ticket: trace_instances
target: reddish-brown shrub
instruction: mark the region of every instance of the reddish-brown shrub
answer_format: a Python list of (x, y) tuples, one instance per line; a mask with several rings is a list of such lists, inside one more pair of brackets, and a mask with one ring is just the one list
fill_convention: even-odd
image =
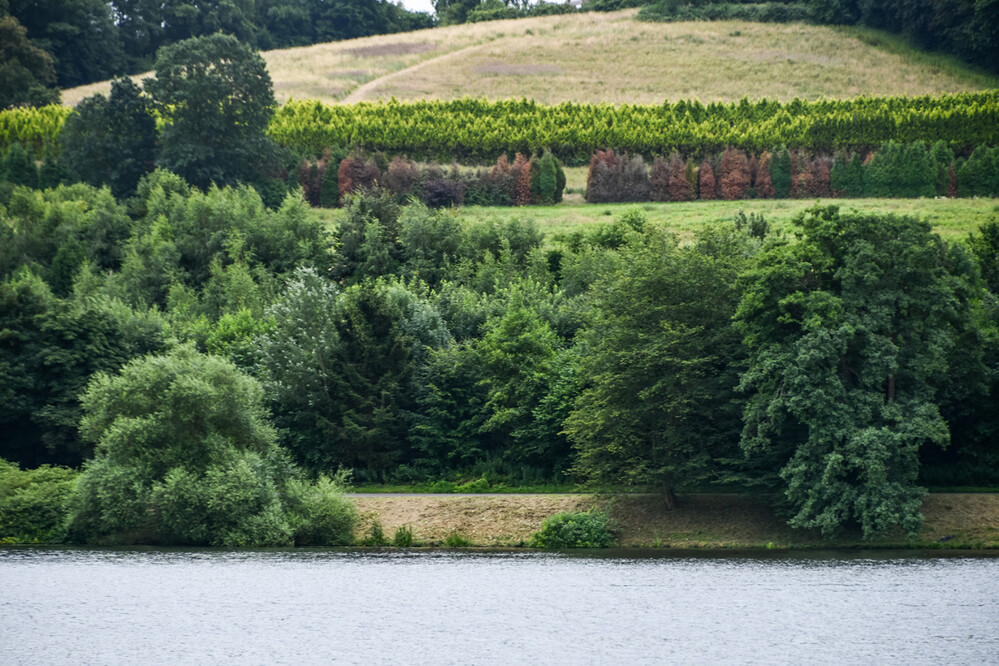
[(587, 180), (586, 201), (593, 203), (624, 202), (635, 202), (648, 201), (650, 197), (650, 184), (647, 167), (641, 155), (630, 156), (626, 154), (614, 155), (612, 150), (598, 151), (592, 158)]
[(755, 188), (759, 167), (759, 161), (755, 155), (751, 155), (748, 161), (750, 176), (751, 188)]
[(765, 152), (761, 155), (754, 185), (757, 197), (767, 199), (775, 197), (776, 192), (770, 172), (771, 153)]
[(381, 173), (374, 161), (359, 154), (353, 154), (341, 161), (338, 171), (338, 186), (341, 199), (347, 194), (363, 188), (369, 188), (373, 186), (379, 181)]
[(809, 160), (803, 171), (798, 178), (798, 191), (801, 197), (827, 198), (832, 196), (830, 181), (831, 170), (828, 158), (822, 157), (816, 157)]
[(414, 185), (419, 178), (419, 169), (416, 163), (404, 156), (396, 156), (392, 160), (386, 172), (381, 181), (384, 187), (394, 194), (405, 197), (413, 192)]
[(506, 154), (504, 152), (497, 160), (496, 165), (492, 168), (491, 175), (492, 177), (497, 179), (510, 174), (511, 170), (511, 165)]
[(669, 169), (664, 159), (660, 155), (654, 158), (650, 176), (650, 196), (651, 200), (660, 202), (669, 200)]
[(511, 196), (514, 205), (523, 206), (531, 204), (531, 195), (530, 182), (531, 166), (530, 161), (519, 152), (516, 153), (514, 162), (511, 168), (511, 173), (513, 184), (513, 196)]
[(801, 192), (799, 187), (799, 183), (801, 172), (800, 166), (804, 160), (803, 156), (800, 156), (797, 151), (790, 151), (790, 165), (791, 185), (789, 195), (790, 198), (795, 198), (801, 196)]
[(954, 198), (958, 196), (958, 188), (956, 174), (953, 163), (948, 166), (948, 174), (947, 197)]
[(743, 152), (729, 147), (723, 153), (720, 166), (720, 191), (721, 197), (727, 200), (736, 200), (746, 198), (751, 182), (749, 163)]
[[(603, 196), (603, 183), (607, 181), (606, 174), (612, 173), (617, 165), (617, 159), (612, 148), (605, 151), (599, 149), (592, 154), (587, 176), (585, 199), (590, 202), (598, 201), (608, 201)], [(596, 199), (591, 198), (591, 193)]]
[(716, 183), (713, 170), (709, 162), (706, 159), (701, 165), (699, 175), (699, 191), (701, 200), (712, 200), (716, 198)]
[(695, 199), (695, 194), (693, 186), (687, 176), (686, 169), (686, 163), (677, 153), (673, 153), (670, 157), (668, 168), (669, 168), (669, 201), (688, 201)]

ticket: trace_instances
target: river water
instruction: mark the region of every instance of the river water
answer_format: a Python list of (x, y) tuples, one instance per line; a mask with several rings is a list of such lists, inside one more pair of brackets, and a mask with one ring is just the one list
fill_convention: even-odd
[(646, 552), (612, 552), (596, 555), (430, 551), (275, 550), (267, 551), (46, 549), (0, 548), (0, 664), (665, 664), (999, 664), (999, 557), (927, 557), (914, 553), (798, 553), (711, 554)]

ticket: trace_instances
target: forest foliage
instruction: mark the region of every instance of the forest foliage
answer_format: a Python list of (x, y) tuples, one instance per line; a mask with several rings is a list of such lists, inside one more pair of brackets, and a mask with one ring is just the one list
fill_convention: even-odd
[[(999, 224), (991, 221), (965, 241), (946, 244), (922, 220), (817, 207), (799, 216), (790, 235), (776, 233), (757, 215), (706, 227), (684, 244), (635, 210), (597, 226), (545, 236), (529, 218), (459, 220), (453, 207), (471, 199), (521, 205), (558, 202), (566, 182), (556, 155), (590, 159), (589, 197), (722, 198), (811, 195), (820, 188), (909, 196), (992, 194), (999, 177), (994, 94), (813, 103), (617, 107), (483, 102), (359, 105), (347, 110), (389, 145), (458, 158), (487, 154), (494, 165), (471, 174), (372, 151), (362, 133), (335, 138), (332, 106), (291, 104), (273, 118), (273, 95), (259, 56), (230, 37), (215, 34), (161, 50), (160, 66), (143, 91), (123, 79), (68, 118), (51, 108), (0, 115), (5, 137), (0, 212), (0, 459), (0, 540), (213, 545), (313, 545), (349, 542), (356, 516), (341, 496), (347, 476), (372, 482), (575, 481), (653, 490), (671, 503), (678, 489), (760, 486), (796, 526), (830, 535), (851, 528), (868, 537), (896, 530), (918, 533), (924, 484), (983, 485), (999, 481), (999, 424), (993, 402), (999, 383)], [(835, 157), (811, 155), (766, 119), (772, 116), (839, 151)], [(641, 153), (606, 149), (613, 135), (671, 148), (646, 166)], [(504, 133), (533, 132), (555, 118), (569, 134), (511, 147)], [(297, 122), (326, 116), (313, 135), (280, 139), (290, 112)], [(439, 140), (451, 126), (477, 128), (463, 146)], [(311, 212), (310, 204), (343, 206), (332, 224)], [(695, 128), (686, 154), (668, 131)], [(756, 131), (756, 153), (731, 138)], [(506, 119), (487, 132), (479, 123), (497, 113)], [(441, 112), (431, 138), (428, 112)]]
[[(706, 229), (684, 245), (636, 212), (594, 229), (544, 237), (530, 221), (458, 223), (451, 210), (397, 204), (391, 194), (373, 189), (348, 196), (343, 221), (331, 228), (317, 221), (299, 194), (270, 211), (251, 187), (192, 189), (176, 176), (160, 170), (144, 178), (127, 207), (104, 190), (81, 184), (42, 192), (19, 187), (3, 212), (0, 300), (3, 457), (24, 466), (85, 464), (68, 536), (83, 540), (235, 544), (313, 542), (323, 529), (301, 517), (302, 507), (325, 505), (321, 478), (349, 468), (360, 481), (417, 482), (481, 477), (495, 481), (586, 480), (655, 490), (668, 499), (677, 489), (718, 483), (761, 484), (786, 506), (793, 525), (832, 533), (852, 525), (870, 535), (918, 527), (920, 487), (927, 482), (994, 483), (997, 475), (995, 413), (989, 407), (998, 369), (996, 295), (980, 277), (995, 274), (995, 230), (987, 226), (968, 243), (945, 244), (917, 220), (816, 209), (799, 220), (795, 238), (772, 233), (761, 218)], [(246, 505), (223, 506), (238, 486)], [(188, 524), (190, 515), (217, 517)]]

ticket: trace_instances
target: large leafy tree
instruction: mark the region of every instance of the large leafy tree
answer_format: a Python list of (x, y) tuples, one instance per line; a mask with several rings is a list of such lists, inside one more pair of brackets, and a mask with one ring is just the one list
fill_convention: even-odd
[(55, 88), (56, 78), (52, 57), (29, 40), (25, 29), (13, 16), (2, 16), (0, 20), (0, 109), (23, 105), (38, 106), (59, 102), (59, 91)]
[(730, 321), (740, 296), (734, 282), (754, 244), (747, 236), (735, 232), (704, 237), (695, 245), (680, 248), (677, 239), (657, 228), (630, 237), (617, 271), (594, 284), (588, 324), (580, 339), (580, 382), (584, 388), (565, 426), (578, 451), (577, 470), (597, 481), (654, 487), (671, 503), (677, 483), (703, 481), (715, 460), (730, 457), (737, 448), (739, 416), (734, 394), (742, 354), (739, 338)]
[(83, 438), (96, 445), (96, 457), (86, 465), (71, 514), (70, 534), (77, 541), (183, 543), (227, 546), (289, 544), (293, 534), (280, 501), (280, 490), (291, 475), (291, 468), (281, 461), (274, 429), (268, 424), (261, 385), (225, 360), (196, 353), (191, 347), (181, 347), (166, 355), (145, 357), (129, 363), (117, 375), (99, 374), (93, 378), (82, 397), (85, 415), (79, 428)]
[(265, 133), (276, 104), (270, 78), (263, 59), (248, 46), (230, 35), (216, 34), (184, 40), (161, 49), (157, 56), (155, 77), (144, 80), (145, 87), (159, 109), (165, 122), (161, 133), (162, 147), (158, 163), (185, 178), (190, 183), (204, 189), (213, 183), (221, 185), (252, 181), (261, 174), (274, 155), (274, 146)]
[(797, 219), (797, 242), (775, 242), (762, 254), (758, 266), (748, 273), (737, 319), (750, 351), (749, 365), (741, 384), (749, 394), (742, 443), (745, 453), (777, 471), (773, 487), (782, 490), (791, 511), (791, 526), (818, 529), (829, 536), (845, 526), (858, 526), (867, 537), (899, 527), (914, 535), (920, 527), (922, 490), (917, 484), (920, 448), (928, 444), (947, 445), (949, 434), (938, 407), (937, 388), (948, 371), (948, 357), (970, 321), (968, 262), (965, 254), (944, 244), (924, 221), (892, 216), (841, 214), (835, 207), (813, 210)]
[(149, 99), (143, 95), (139, 87), (129, 79), (123, 78), (112, 82), (110, 97), (99, 94), (86, 98), (69, 117), (60, 135), (63, 160), (67, 169), (76, 179), (97, 186), (108, 184), (116, 198), (124, 198), (134, 192), (141, 177), (152, 170), (156, 154), (156, 128)]

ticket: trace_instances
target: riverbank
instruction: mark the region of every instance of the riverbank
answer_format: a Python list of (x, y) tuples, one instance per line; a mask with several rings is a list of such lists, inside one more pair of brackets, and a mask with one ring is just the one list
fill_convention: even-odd
[[(417, 543), (443, 543), (450, 537), (459, 537), (475, 547), (513, 547), (525, 545), (547, 516), (564, 511), (608, 510), (622, 547), (703, 548), (732, 548), (853, 547), (885, 547), (909, 544), (902, 533), (866, 543), (857, 535), (848, 534), (830, 543), (818, 534), (790, 529), (761, 497), (732, 494), (681, 494), (675, 507), (668, 510), (658, 497), (643, 495), (600, 496), (596, 495), (540, 495), (368, 496), (354, 498), (361, 518), (356, 532), (360, 538), (368, 534), (376, 520), (389, 539), (400, 526), (410, 528)], [(956, 493), (927, 495), (922, 511), (927, 521), (915, 545), (969, 548), (999, 548), (999, 494)]]

